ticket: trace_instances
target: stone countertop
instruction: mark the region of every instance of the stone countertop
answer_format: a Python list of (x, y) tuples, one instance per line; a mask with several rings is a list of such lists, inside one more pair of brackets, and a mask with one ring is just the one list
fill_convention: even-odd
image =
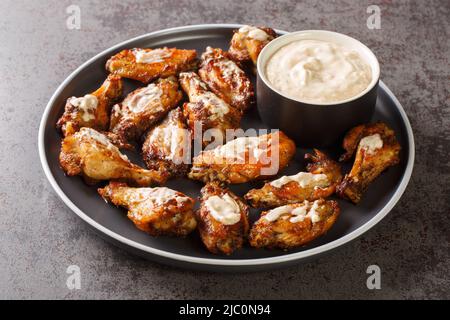
[[(356, 298), (450, 298), (449, 216), (450, 212), (450, 141), (449, 66), (450, 1), (376, 1), (381, 10), (381, 29), (370, 30), (367, 26), (367, 8), (372, 2), (355, 0), (335, 1), (237, 1), (196, 1), (192, 0), (154, 1), (75, 1), (81, 10), (81, 30), (71, 30), (66, 27), (66, 9), (73, 1), (44, 2), (0, 1), (0, 23), (0, 74), (2, 78), (0, 89), (1, 112), (0, 117), (0, 166), (2, 181), (0, 188), (0, 298), (133, 298), (144, 299), (197, 298), (228, 299), (261, 298), (265, 299)], [(39, 160), (37, 146), (38, 125), (45, 106), (57, 86), (79, 65), (97, 53), (117, 43), (142, 34), (164, 28), (200, 23), (244, 23), (270, 26), (291, 31), (303, 29), (328, 29), (348, 34), (361, 40), (374, 50), (382, 67), (382, 79), (396, 95), (406, 110), (414, 130), (416, 146), (416, 163), (411, 181), (403, 197), (389, 215), (373, 229), (344, 248), (311, 262), (280, 270), (247, 274), (223, 274), (187, 271), (156, 264), (132, 255), (105, 242), (63, 204), (45, 178)], [(381, 267), (382, 290), (368, 290), (366, 286), (366, 268), (374, 263)], [(78, 265), (81, 270), (81, 290), (69, 290), (66, 285), (68, 265)]]

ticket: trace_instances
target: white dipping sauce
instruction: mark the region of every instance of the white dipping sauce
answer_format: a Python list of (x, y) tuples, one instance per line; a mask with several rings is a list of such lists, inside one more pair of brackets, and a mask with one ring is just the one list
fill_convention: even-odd
[(226, 192), (222, 197), (214, 195), (208, 198), (205, 202), (206, 207), (209, 211), (213, 218), (217, 221), (225, 225), (231, 225), (235, 224), (240, 221), (241, 215), (239, 206), (235, 200), (230, 196)]
[(331, 42), (316, 40), (299, 40), (288, 44), (274, 53), (267, 63), (266, 74), (268, 81), (280, 92), (288, 96), (301, 101), (313, 103), (329, 103), (342, 101), (357, 95), (366, 89), (372, 80), (372, 73), (371, 68), (358, 52)]

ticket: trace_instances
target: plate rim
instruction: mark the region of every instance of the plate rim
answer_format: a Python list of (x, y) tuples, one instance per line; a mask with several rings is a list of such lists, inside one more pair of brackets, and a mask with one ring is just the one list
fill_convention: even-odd
[[(78, 67), (60, 84), (51, 97), (44, 110), (39, 127), (38, 140), (39, 158), (46, 177), (53, 189), (64, 203), (79, 217), (95, 229), (122, 244), (147, 253), (171, 260), (199, 265), (205, 265), (231, 267), (243, 267), (267, 265), (279, 265), (290, 262), (299, 261), (336, 249), (354, 240), (371, 229), (377, 224), (392, 210), (403, 194), (410, 180), (413, 171), (415, 155), (415, 145), (412, 127), (405, 111), (401, 104), (389, 88), (380, 80), (379, 84), (396, 106), (399, 112), (406, 129), (409, 147), (406, 168), (399, 184), (392, 197), (386, 204), (375, 216), (355, 230), (344, 236), (320, 246), (302, 251), (274, 257), (247, 259), (235, 259), (231, 260), (188, 256), (183, 254), (174, 253), (144, 245), (129, 239), (105, 227), (90, 217), (75, 205), (60, 187), (51, 172), (45, 151), (44, 139), (45, 135), (45, 129), (51, 109), (55, 101), (67, 84), (88, 65), (101, 56), (118, 48), (139, 40), (172, 32), (198, 30), (214, 28), (235, 29), (240, 28), (244, 24), (197, 24), (163, 29), (152, 32), (129, 39), (119, 43), (102, 51), (86, 61)], [(276, 29), (278, 33), (284, 34), (288, 31)]]

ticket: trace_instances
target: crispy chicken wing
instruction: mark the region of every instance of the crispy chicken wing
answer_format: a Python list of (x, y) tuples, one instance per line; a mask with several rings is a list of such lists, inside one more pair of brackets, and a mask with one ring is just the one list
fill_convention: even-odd
[(266, 27), (256, 27), (247, 25), (242, 27), (234, 33), (231, 42), (229, 53), (232, 59), (241, 64), (243, 64), (251, 60), (255, 67), (257, 62), (258, 57), (262, 49), (271, 41), (276, 37), (276, 33), (273, 29)]
[(338, 184), (342, 178), (340, 165), (320, 151), (314, 148), (314, 154), (306, 154), (304, 158), (311, 162), (307, 165), (307, 172), (299, 172), (298, 174), (290, 176), (284, 176), (278, 179), (264, 184), (263, 188), (250, 190), (244, 197), (253, 207), (268, 208), (305, 201), (304, 200), (314, 201), (320, 198), (325, 198), (334, 193)]
[(174, 236), (184, 236), (193, 231), (196, 227), (196, 221), (193, 209), (195, 200), (181, 193), (165, 187), (145, 188), (132, 188), (123, 183), (111, 182), (106, 187), (98, 189), (99, 194), (107, 201), (111, 202), (115, 205), (125, 207), (128, 211), (128, 218), (133, 221), (137, 228), (153, 236), (165, 235)]
[(167, 179), (166, 174), (153, 170), (146, 170), (136, 165), (132, 164), (126, 156), (122, 154), (116, 146), (112, 144), (106, 136), (93, 129), (84, 127), (72, 135), (65, 137), (62, 142), (61, 151), (59, 158), (60, 164), (65, 173), (70, 176), (81, 175), (85, 178), (86, 182), (94, 183), (100, 180), (111, 180), (109, 179), (123, 180), (141, 186), (147, 186), (153, 183), (162, 183)]
[(340, 157), (343, 161), (348, 160), (352, 157), (356, 149), (356, 154), (354, 163), (350, 173), (346, 174), (344, 178), (337, 189), (339, 195), (350, 200), (355, 203), (359, 202), (363, 194), (371, 182), (390, 166), (398, 164), (400, 160), (399, 155), (401, 148), (395, 136), (394, 131), (382, 122), (371, 124), (361, 125), (350, 130), (345, 137), (342, 145), (347, 152)]
[(254, 103), (254, 91), (250, 80), (245, 73), (245, 72), (240, 69), (234, 61), (230, 59), (227, 53), (220, 49), (216, 48), (207, 47), (206, 52), (202, 53), (200, 66), (198, 73), (201, 78), (215, 94), (233, 107), (242, 112), (249, 108), (252, 103)]
[(188, 177), (195, 180), (200, 180), (204, 182), (215, 181), (220, 181), (228, 183), (244, 183), (255, 179), (268, 177), (276, 175), (278, 171), (286, 167), (295, 153), (296, 148), (294, 142), (281, 132), (277, 132), (263, 135), (256, 137), (240, 137), (214, 149), (201, 152), (198, 156), (193, 159), (193, 165)]
[(249, 240), (251, 246), (259, 248), (274, 248), (289, 249), (304, 245), (324, 234), (328, 231), (335, 222), (339, 216), (340, 210), (337, 202), (333, 200), (318, 199), (313, 202), (305, 201), (301, 203), (291, 204), (279, 207), (262, 213), (260, 218), (255, 223), (250, 231)]
[(213, 133), (217, 135), (221, 135), (222, 142), (225, 138), (227, 129), (236, 129), (240, 127), (241, 113), (218, 97), (214, 93), (210, 91), (204, 82), (202, 82), (198, 75), (194, 72), (180, 73), (180, 82), (183, 89), (188, 96), (190, 102), (183, 105), (183, 112), (189, 126), (195, 138), (201, 137), (204, 146), (211, 142), (204, 133), (209, 130), (218, 131)]
[(100, 88), (90, 94), (88, 94), (83, 97), (71, 97), (67, 99), (64, 113), (58, 121), (57, 124), (57, 128), (62, 131), (63, 135), (66, 136), (74, 133), (82, 127), (90, 127), (99, 130), (107, 130), (109, 126), (110, 112), (112, 106), (122, 94), (122, 80), (120, 76), (114, 75), (109, 75)]
[(142, 149), (143, 158), (147, 168), (163, 172), (166, 171), (172, 176), (182, 176), (186, 174), (189, 168), (189, 164), (191, 159), (191, 134), (187, 127), (184, 117), (180, 108), (176, 108), (169, 112), (169, 113), (162, 123), (149, 131), (143, 144)]
[(123, 50), (109, 59), (106, 64), (106, 69), (113, 74), (147, 83), (159, 77), (167, 77), (178, 74), (180, 72), (190, 70), (196, 66), (196, 50), (184, 50), (173, 48), (165, 48), (155, 49), (143, 49), (139, 48)]
[(248, 234), (249, 229), (248, 216), (248, 206), (236, 195), (227, 189), (221, 187), (216, 183), (209, 183), (202, 188), (201, 207), (197, 212), (198, 226), (199, 231), (202, 241), (210, 252), (217, 254), (230, 254), (237, 249), (241, 248)]
[(146, 87), (140, 88), (132, 92), (124, 99), (122, 103), (115, 105), (112, 110), (111, 119), (110, 131), (118, 135), (122, 141), (133, 141), (137, 140), (153, 125), (162, 119), (169, 111), (177, 106), (182, 97), (182, 93), (179, 89), (178, 83), (175, 77), (172, 77), (164, 79), (160, 79), (155, 82), (150, 84)]

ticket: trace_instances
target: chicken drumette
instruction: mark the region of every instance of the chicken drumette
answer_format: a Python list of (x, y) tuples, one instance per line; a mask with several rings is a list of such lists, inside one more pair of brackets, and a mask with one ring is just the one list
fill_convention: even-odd
[[(201, 139), (203, 147), (212, 142), (222, 144), (226, 136), (227, 129), (236, 129), (240, 127), (241, 113), (221, 99), (208, 89), (207, 85), (202, 81), (196, 73), (192, 72), (180, 73), (180, 82), (183, 89), (188, 96), (190, 102), (183, 105), (183, 113), (192, 132), (195, 139)], [(215, 141), (216, 138), (220, 141)]]
[(101, 180), (123, 180), (139, 186), (147, 186), (153, 183), (163, 183), (167, 178), (167, 174), (154, 170), (146, 170), (136, 165), (132, 164), (126, 156), (122, 154), (116, 146), (112, 144), (108, 138), (104, 135), (91, 128), (81, 128), (78, 132), (64, 138), (62, 142), (61, 151), (59, 158), (60, 164), (65, 173), (70, 176), (82, 175), (88, 183), (95, 183)]
[(293, 203), (301, 202), (305, 200), (313, 201), (321, 198), (325, 198), (334, 193), (338, 184), (342, 178), (340, 165), (320, 151), (314, 148), (314, 154), (306, 154), (304, 158), (310, 161), (307, 166), (307, 172), (299, 172), (298, 174), (290, 176), (284, 176), (276, 180), (267, 183), (260, 189), (255, 189), (251, 190), (245, 195), (245, 199), (254, 207), (267, 208), (275, 207)]
[(186, 174), (189, 168), (191, 157), (191, 134), (185, 122), (184, 117), (180, 108), (176, 108), (169, 112), (166, 118), (156, 127), (150, 130), (147, 135), (142, 147), (142, 155), (147, 168), (163, 172), (167, 172), (172, 176), (182, 176)]
[(193, 210), (195, 200), (181, 193), (165, 187), (145, 188), (132, 188), (123, 183), (111, 182), (106, 187), (98, 189), (99, 194), (107, 201), (111, 202), (115, 205), (125, 207), (128, 211), (128, 217), (135, 225), (139, 229), (153, 236), (165, 235), (174, 236), (185, 236), (194, 230), (197, 224)]
[(248, 217), (248, 206), (236, 195), (227, 189), (221, 187), (216, 183), (209, 183), (202, 188), (201, 206), (197, 213), (198, 227), (201, 238), (208, 250), (213, 253), (231, 254), (234, 251), (241, 248), (247, 237), (249, 228)]
[(296, 148), (294, 142), (281, 132), (277, 132), (254, 137), (240, 137), (214, 149), (201, 152), (198, 156), (193, 159), (193, 165), (188, 177), (195, 180), (200, 180), (204, 182), (215, 181), (221, 181), (227, 183), (242, 183), (261, 178), (265, 178), (276, 175), (280, 170), (287, 166), (290, 160), (295, 153)]
[(249, 240), (251, 246), (259, 248), (274, 248), (289, 249), (304, 245), (324, 234), (328, 231), (335, 222), (339, 216), (340, 210), (337, 202), (333, 200), (318, 199), (313, 202), (305, 201), (301, 203), (291, 204), (279, 207), (262, 213), (260, 218), (255, 223), (250, 231)]
[(399, 155), (401, 148), (395, 136), (394, 131), (381, 121), (377, 123), (357, 126), (348, 132), (343, 141), (343, 147), (347, 152), (341, 156), (341, 160), (345, 161), (350, 159), (356, 151), (356, 155), (352, 169), (344, 178), (337, 188), (338, 194), (343, 198), (349, 199), (354, 203), (358, 203), (371, 182), (377, 178), (381, 173), (389, 167), (398, 164), (400, 160)]
[(168, 77), (170, 78), (160, 79), (155, 82), (150, 84), (146, 87), (140, 88), (132, 92), (124, 99), (122, 103), (115, 105), (112, 110), (111, 118), (110, 131), (117, 135), (123, 141), (129, 142), (138, 140), (150, 127), (162, 119), (171, 109), (175, 108), (181, 99), (182, 95), (177, 81), (175, 77)]
[(140, 48), (134, 49), (126, 49), (111, 57), (106, 64), (106, 69), (113, 74), (147, 83), (159, 77), (167, 77), (175, 75), (182, 71), (192, 70), (197, 64), (195, 50), (185, 50), (173, 48), (144, 49)]
[(67, 99), (64, 113), (58, 121), (57, 124), (57, 128), (62, 132), (64, 136), (70, 135), (76, 132), (82, 127), (90, 127), (100, 131), (108, 129), (109, 125), (111, 106), (122, 96), (122, 80), (120, 76), (114, 75), (109, 75), (100, 88), (93, 92), (82, 97), (71, 97)]
[(233, 60), (241, 64), (244, 64), (252, 60), (254, 66), (256, 66), (258, 57), (262, 49), (271, 41), (276, 37), (276, 33), (273, 29), (266, 27), (258, 27), (245, 25), (238, 30), (236, 30), (232, 38), (229, 53)]
[(233, 107), (242, 112), (249, 108), (254, 101), (254, 91), (250, 80), (247, 76), (228, 55), (227, 53), (220, 49), (216, 48), (207, 47), (206, 52), (202, 53), (200, 66), (198, 73), (200, 77), (217, 96)]

